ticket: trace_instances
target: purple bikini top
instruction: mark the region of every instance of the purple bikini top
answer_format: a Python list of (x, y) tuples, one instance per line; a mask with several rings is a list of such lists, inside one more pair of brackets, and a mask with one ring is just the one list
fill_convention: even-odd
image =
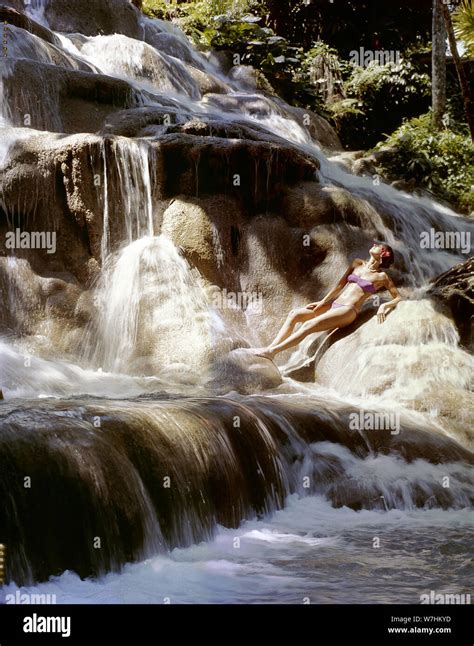
[(364, 279), (360, 277), (355, 274), (350, 274), (347, 279), (347, 282), (354, 283), (358, 284), (364, 292), (376, 293), (376, 289), (372, 282)]

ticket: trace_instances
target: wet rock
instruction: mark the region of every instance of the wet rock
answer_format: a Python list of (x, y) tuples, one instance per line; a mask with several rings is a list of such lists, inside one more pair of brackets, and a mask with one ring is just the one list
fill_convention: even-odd
[(203, 95), (211, 93), (228, 93), (231, 88), (220, 79), (208, 72), (205, 72), (188, 63), (186, 66), (188, 72), (198, 86), (200, 93)]
[(385, 323), (379, 324), (375, 315), (377, 306), (368, 305), (354, 324), (337, 332), (327, 344), (316, 368), (316, 381), (339, 392), (360, 397), (375, 395), (385, 398), (388, 406), (395, 401), (412, 410), (430, 414), (439, 419), (440, 424), (464, 442), (467, 434), (468, 421), (474, 413), (469, 396), (470, 381), (474, 370), (474, 359), (468, 352), (460, 350), (458, 333), (450, 313), (437, 311), (432, 302), (427, 298), (421, 301), (403, 301), (387, 317)]
[(167, 134), (160, 138), (159, 149), (166, 162), (163, 167), (166, 173), (163, 190), (164, 195), (171, 196), (183, 193), (196, 196), (221, 193), (233, 196), (247, 208), (255, 211), (276, 209), (286, 185), (303, 180), (314, 179), (317, 166), (317, 162), (308, 158), (290, 146), (280, 145), (263, 141), (229, 140), (211, 136), (199, 136), (183, 134)]
[[(211, 88), (210, 77), (197, 69), (193, 77), (191, 65), (186, 65), (165, 53), (161, 52), (144, 42), (125, 37), (121, 34), (106, 36), (100, 36), (86, 40), (80, 48), (82, 54), (100, 62), (100, 68), (104, 73), (134, 79), (141, 82), (146, 82), (147, 86), (165, 94), (183, 93), (195, 101), (201, 97), (198, 78), (204, 87), (206, 80)], [(214, 83), (214, 89), (219, 89), (218, 83)]]
[(276, 365), (271, 361), (257, 356), (247, 349), (243, 348), (231, 351), (226, 358), (215, 369), (215, 375), (212, 382), (212, 386), (226, 392), (233, 390), (243, 394), (249, 394), (265, 390), (273, 389), (282, 383), (282, 377)]
[(141, 137), (152, 130), (155, 136), (168, 132), (170, 124), (174, 124), (185, 115), (178, 112), (170, 101), (169, 107), (157, 108), (136, 108), (115, 112), (107, 117), (100, 133), (106, 135), (110, 134), (119, 135), (125, 137)]
[(376, 166), (372, 161), (366, 158), (360, 158), (362, 159), (355, 160), (352, 166), (352, 172), (359, 176), (365, 176), (367, 175), (372, 176), (377, 174)]
[(395, 189), (411, 193), (415, 191), (417, 187), (416, 179), (412, 179), (408, 180), (397, 180), (392, 182), (391, 185)]
[(353, 226), (364, 229), (368, 237), (376, 238), (377, 234), (374, 224), (378, 217), (374, 207), (364, 200), (352, 194), (346, 189), (335, 187), (323, 187), (313, 182), (303, 182), (293, 186), (289, 186), (285, 192), (282, 205), (282, 212), (288, 214), (288, 218), (292, 223), (306, 229), (310, 229), (318, 225), (344, 222)]
[[(242, 65), (229, 65), (228, 70), (229, 76), (232, 80), (236, 80), (244, 87), (249, 90), (256, 91), (258, 83), (256, 70), (252, 66)], [(227, 61), (223, 61), (224, 66)]]
[[(192, 266), (196, 267), (202, 275), (209, 283), (230, 289), (232, 293), (237, 286), (232, 277), (236, 272), (241, 253), (241, 249), (232, 246), (232, 231), (242, 229), (245, 219), (238, 204), (234, 199), (224, 196), (209, 196), (203, 199), (180, 196), (173, 199), (163, 215), (161, 232), (169, 237), (185, 256)], [(227, 276), (224, 283), (223, 279), (222, 265), (226, 267)]]
[(311, 111), (291, 106), (284, 105), (290, 113), (296, 119), (303, 129), (307, 129), (312, 139), (320, 145), (324, 150), (331, 151), (338, 151), (342, 150), (342, 144), (335, 130), (328, 121), (319, 115)]
[(353, 172), (353, 166), (356, 160), (363, 158), (365, 154), (365, 151), (343, 151), (341, 152), (337, 151), (329, 156), (331, 161), (339, 166), (344, 170), (348, 172)]
[(376, 164), (391, 161), (393, 157), (399, 154), (399, 148), (392, 146), (387, 146), (381, 148), (377, 150), (372, 151), (366, 158)]
[(462, 263), (457, 265), (433, 280), (428, 292), (428, 295), (437, 303), (445, 307), (451, 314), (459, 330), (463, 345), (472, 349), (474, 344), (473, 330), (474, 310), (474, 258), (472, 257)]
[[(7, 52), (7, 59), (11, 60), (18, 59), (26, 59), (47, 65), (51, 65), (60, 67), (70, 70), (79, 70), (91, 72), (98, 72), (97, 67), (90, 63), (82, 59), (77, 55), (69, 51), (65, 52), (62, 48), (62, 44), (53, 33), (52, 42), (38, 37), (34, 34), (22, 28), (14, 26), (9, 26)], [(8, 72), (8, 66), (2, 69), (3, 73)]]
[(45, 15), (52, 30), (66, 33), (79, 32), (88, 36), (93, 36), (101, 34), (111, 34), (120, 33), (132, 38), (140, 39), (143, 33), (140, 23), (141, 13), (127, 0), (94, 0), (93, 4), (88, 0), (76, 0), (72, 3), (68, 0), (55, 0), (47, 5)]
[[(47, 43), (50, 43), (56, 45), (60, 45), (60, 39), (50, 30), (27, 16), (19, 10), (5, 6), (0, 6), (0, 19), (2, 23), (6, 23), (10, 26), (14, 26), (22, 29), (40, 38)], [(18, 9), (23, 9), (23, 3), (18, 1)], [(9, 3), (14, 4), (15, 0)]]
[[(7, 59), (4, 65), (4, 100), (8, 104), (12, 125), (18, 127), (28, 126), (33, 129), (64, 133), (94, 132), (100, 129), (107, 115), (121, 108), (138, 106), (136, 91), (125, 81), (100, 74), (95, 74), (80, 70), (70, 70), (30, 60), (18, 59)], [(18, 83), (19, 78), (23, 79), (22, 84)]]
[(140, 17), (141, 34), (140, 38), (160, 52), (165, 53), (181, 61), (185, 64), (190, 64), (194, 67), (206, 72), (209, 66), (207, 64), (206, 55), (197, 52), (193, 47), (185, 35), (172, 23), (159, 20), (152, 20), (144, 16)]
[(391, 160), (393, 156), (398, 154), (398, 149), (391, 147), (387, 147), (368, 153), (364, 151), (345, 151), (331, 156), (331, 160), (341, 165), (346, 170), (359, 176), (366, 175), (374, 175), (378, 174), (377, 166), (387, 161)]

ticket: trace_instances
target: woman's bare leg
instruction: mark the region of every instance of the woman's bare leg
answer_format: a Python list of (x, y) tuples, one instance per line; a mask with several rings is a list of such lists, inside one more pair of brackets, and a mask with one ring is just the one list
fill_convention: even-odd
[(344, 327), (353, 322), (356, 317), (354, 310), (350, 308), (345, 308), (342, 312), (339, 307), (338, 309), (332, 309), (321, 315), (319, 315), (315, 318), (304, 323), (298, 330), (282, 341), (277, 344), (273, 344), (258, 353), (261, 357), (272, 359), (275, 354), (295, 346), (299, 343), (307, 336), (313, 333)]
[(306, 308), (298, 308), (290, 311), (283, 325), (274, 339), (268, 346), (276, 346), (290, 336), (298, 323), (303, 323), (312, 319), (315, 318), (315, 312)]

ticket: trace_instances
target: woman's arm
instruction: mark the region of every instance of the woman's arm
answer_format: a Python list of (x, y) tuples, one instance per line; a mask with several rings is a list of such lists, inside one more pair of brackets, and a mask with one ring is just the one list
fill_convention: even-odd
[(353, 272), (354, 268), (363, 264), (363, 260), (356, 258), (348, 268), (335, 287), (333, 287), (321, 301), (309, 304), (306, 308), (315, 310), (318, 306), (324, 305), (331, 302), (339, 295), (346, 285), (348, 276)]
[(403, 300), (395, 285), (390, 277), (387, 274), (384, 284), (385, 287), (389, 292), (392, 297), (392, 300), (385, 303), (380, 306), (377, 313), (378, 322), (381, 323), (385, 321), (386, 315), (396, 307), (401, 300)]

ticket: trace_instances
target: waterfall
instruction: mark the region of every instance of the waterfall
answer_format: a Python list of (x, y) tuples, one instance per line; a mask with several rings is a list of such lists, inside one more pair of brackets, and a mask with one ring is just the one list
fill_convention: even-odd
[(142, 237), (127, 246), (114, 256), (109, 257), (97, 287), (95, 299), (98, 310), (98, 320), (92, 325), (85, 338), (84, 352), (91, 354), (91, 363), (108, 372), (135, 374), (166, 375), (171, 379), (180, 372), (182, 378), (192, 379), (193, 370), (200, 379), (219, 342), (218, 315), (210, 307), (204, 290), (197, 277), (169, 239), (164, 236)]
[[(50, 257), (41, 249), (13, 249), (0, 259), (0, 389), (0, 500), (0, 525), (11, 555), (7, 572), (10, 586), (35, 583), (70, 570), (58, 579), (71, 592), (71, 576), (100, 577), (135, 561), (137, 568), (162, 568), (208, 550), (237, 573), (257, 542), (266, 546), (256, 560), (255, 580), (260, 583), (269, 546), (290, 542), (306, 549), (335, 548), (334, 569), (344, 549), (352, 559), (352, 536), (370, 566), (371, 580), (383, 580), (367, 555), (367, 532), (389, 532), (412, 519), (432, 537), (440, 553), (452, 539), (448, 524), (472, 503), (472, 355), (462, 346), (453, 319), (428, 299), (428, 280), (466, 258), (471, 249), (424, 249), (419, 238), (431, 230), (463, 234), (469, 242), (474, 223), (426, 197), (409, 195), (373, 179), (350, 174), (313, 139), (298, 113), (279, 98), (253, 90), (194, 47), (174, 24), (145, 17), (122, 1), (130, 21), (116, 34), (114, 16), (85, 16), (98, 23), (77, 34), (73, 5), (60, 11), (65, 33), (55, 32), (55, 0), (24, 1), (24, 12), (35, 22), (30, 31), (12, 25), (1, 74), (0, 235), (16, 224), (57, 229), (59, 254)], [(353, 327), (310, 338), (278, 361), (283, 378), (273, 363), (253, 356), (246, 348), (273, 334), (291, 308), (319, 297), (310, 290), (333, 284), (371, 237), (389, 242), (398, 254), (393, 277), (405, 299), (381, 326), (371, 314), (378, 303), (370, 298)], [(279, 199), (287, 184), (310, 202), (337, 195), (324, 217), (301, 223), (298, 203), (286, 214)], [(290, 566), (318, 581), (332, 571), (332, 565), (318, 577), (307, 566), (319, 560), (306, 552)], [(294, 240), (312, 234), (318, 255), (296, 259)], [(221, 558), (219, 549), (235, 535), (246, 537), (244, 550)], [(366, 414), (378, 420), (394, 415), (397, 425), (372, 429), (359, 424)], [(36, 486), (27, 491), (18, 475), (30, 474)], [(93, 550), (92, 538), (102, 536), (105, 548)], [(220, 180), (238, 175), (241, 187)], [(306, 384), (295, 373), (306, 366)], [(243, 293), (253, 298), (242, 304), (237, 297)], [(301, 585), (297, 575), (288, 587)]]
[[(281, 506), (288, 494), (325, 496), (336, 507), (375, 509), (461, 508), (471, 503), (472, 491), (470, 469), (458, 460), (472, 461), (472, 454), (431, 429), (414, 429), (409, 423), (401, 430), (412, 438), (399, 457), (383, 455), (387, 450), (401, 448), (396, 437), (389, 434), (350, 433), (346, 424), (350, 409), (320, 400), (280, 401), (250, 398), (246, 402), (205, 398), (197, 400), (162, 402), (88, 402), (26, 403), (23, 409), (12, 404), (2, 404), (2, 431), (0, 438), (0, 493), (6, 504), (0, 508), (0, 526), (6, 528), (6, 535), (19, 537), (11, 543), (10, 570), (15, 581), (22, 584), (47, 578), (51, 572), (72, 570), (84, 576), (101, 574), (105, 570), (119, 570), (124, 561), (142, 560), (151, 550), (157, 553), (210, 539), (216, 533), (218, 524), (234, 528), (243, 519), (261, 518)], [(14, 473), (29, 473), (33, 481), (44, 476), (44, 484), (28, 490)], [(102, 537), (103, 550), (92, 549), (94, 536)], [(41, 505), (44, 486), (54, 503)], [(440, 481), (448, 475), (452, 486), (444, 489)]]
[(197, 85), (183, 63), (179, 60), (156, 51), (152, 46), (120, 35), (112, 36), (98, 36), (87, 40), (81, 47), (81, 54), (94, 64), (104, 73), (141, 82), (142, 87), (150, 87), (166, 93), (184, 94), (195, 100), (201, 97)]
[(25, 8), (25, 13), (33, 20), (46, 27), (49, 27), (49, 25), (45, 15), (45, 11), (50, 3), (50, 0), (29, 0), (24, 2)]
[[(112, 201), (112, 209), (116, 210), (117, 198), (119, 198), (120, 210), (125, 226), (125, 240), (129, 243), (145, 236), (151, 236), (154, 230), (153, 215), (152, 184), (150, 166), (152, 162), (149, 156), (149, 150), (144, 142), (136, 142), (119, 138), (112, 142), (112, 149), (114, 165), (114, 170), (118, 175), (118, 188), (120, 192), (120, 196), (110, 196), (108, 192), (107, 169), (104, 169), (104, 209), (107, 214), (104, 218), (104, 228), (103, 237), (107, 242), (110, 238), (109, 207), (109, 201)], [(104, 261), (111, 249), (104, 242), (103, 254)], [(104, 155), (104, 166), (107, 159)]]

